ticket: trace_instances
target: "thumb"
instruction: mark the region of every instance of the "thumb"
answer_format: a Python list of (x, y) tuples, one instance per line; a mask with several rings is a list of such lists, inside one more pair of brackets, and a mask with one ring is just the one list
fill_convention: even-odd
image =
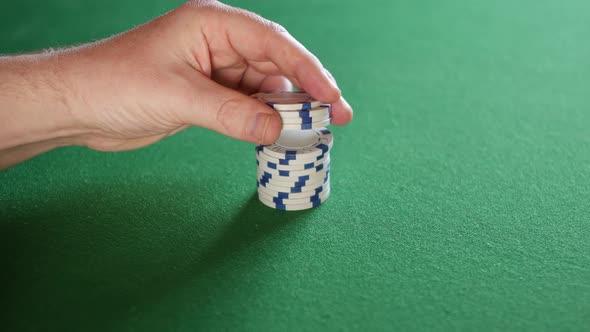
[(258, 144), (270, 144), (276, 141), (279, 137), (282, 125), (281, 120), (277, 112), (265, 104), (255, 99), (221, 85), (209, 79), (200, 79), (196, 91), (194, 106), (187, 115), (187, 123), (214, 130), (230, 137)]

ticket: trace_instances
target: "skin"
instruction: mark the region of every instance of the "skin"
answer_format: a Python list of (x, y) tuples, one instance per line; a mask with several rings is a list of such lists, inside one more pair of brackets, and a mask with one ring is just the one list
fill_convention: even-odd
[(137, 28), (107, 39), (78, 47), (32, 55), (0, 57), (0, 168), (6, 168), (42, 153), (63, 146), (79, 145), (102, 151), (117, 151), (135, 149), (151, 144), (191, 126), (198, 126), (211, 129), (231, 137), (259, 144), (270, 144), (279, 137), (281, 126), (280, 118), (275, 111), (247, 95), (260, 91), (290, 90), (293, 84), (323, 102), (332, 104), (332, 123), (338, 125), (346, 124), (352, 120), (352, 109), (342, 96), (333, 77), (313, 54), (308, 51), (281, 26), (250, 12), (225, 5), (216, 1), (192, 1)]

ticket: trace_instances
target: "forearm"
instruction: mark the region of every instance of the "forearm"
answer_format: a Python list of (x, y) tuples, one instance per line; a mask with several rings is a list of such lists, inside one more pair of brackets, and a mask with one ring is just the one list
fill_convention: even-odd
[(75, 119), (71, 116), (68, 98), (68, 89), (60, 77), (59, 70), (59, 57), (55, 54), (41, 54), (10, 57), (0, 57), (0, 170), (44, 152), (60, 146), (75, 144), (75, 137), (79, 132)]

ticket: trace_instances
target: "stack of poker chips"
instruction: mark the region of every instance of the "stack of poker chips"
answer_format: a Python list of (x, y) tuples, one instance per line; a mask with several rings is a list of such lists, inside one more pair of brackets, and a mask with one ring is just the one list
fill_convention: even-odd
[(324, 127), (330, 124), (330, 105), (324, 105), (307, 94), (299, 92), (282, 92), (278, 93), (259, 93), (252, 96), (264, 102), (278, 112), (283, 122), (282, 132), (278, 140), (270, 145), (256, 147), (258, 197), (263, 204), (276, 209), (292, 211), (309, 209), (318, 206), (327, 200), (330, 194), (330, 150), (333, 144), (333, 135)]

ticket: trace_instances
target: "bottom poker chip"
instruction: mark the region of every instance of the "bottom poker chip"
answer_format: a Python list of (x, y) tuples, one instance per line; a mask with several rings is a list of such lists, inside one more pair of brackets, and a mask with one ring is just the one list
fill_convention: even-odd
[(278, 210), (291, 211), (296, 211), (310, 209), (318, 206), (322, 204), (329, 198), (330, 194), (330, 189), (325, 190), (323, 195), (317, 199), (311, 201), (306, 203), (296, 204), (284, 203), (279, 200), (273, 200), (275, 201), (270, 200), (265, 196), (258, 195), (260, 202), (267, 206)]

